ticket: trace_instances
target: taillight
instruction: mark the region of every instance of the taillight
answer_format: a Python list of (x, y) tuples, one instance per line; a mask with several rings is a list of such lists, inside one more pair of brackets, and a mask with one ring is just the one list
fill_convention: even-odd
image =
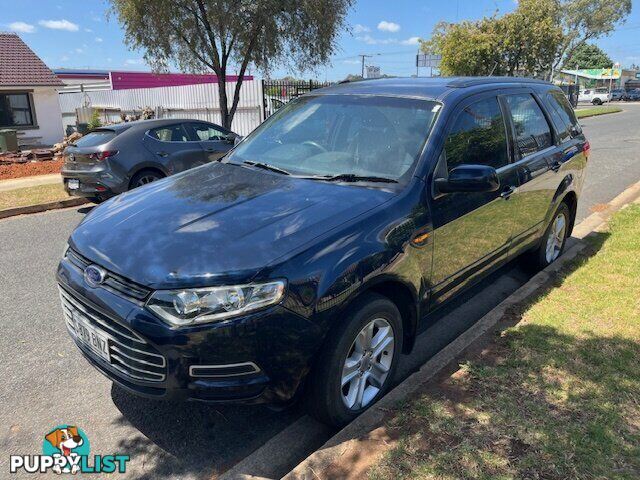
[(101, 151), (103, 152), (98, 152), (90, 154), (89, 157), (92, 160), (99, 161), (103, 161), (108, 158), (117, 154), (119, 152), (117, 151)]
[(583, 146), (583, 153), (587, 159), (588, 159), (590, 152), (590, 143), (587, 141), (586, 140)]

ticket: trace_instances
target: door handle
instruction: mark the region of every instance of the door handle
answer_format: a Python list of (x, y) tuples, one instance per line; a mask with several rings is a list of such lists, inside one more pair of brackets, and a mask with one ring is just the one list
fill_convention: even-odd
[(506, 200), (508, 200), (512, 194), (516, 192), (517, 190), (518, 189), (514, 186), (511, 186), (509, 187), (500, 193), (500, 197)]
[(169, 154), (167, 152), (161, 151), (160, 152), (156, 152), (157, 155), (161, 157), (167, 157)]
[(558, 161), (555, 161), (550, 167), (554, 172), (558, 172), (562, 166), (562, 163)]
[(214, 148), (208, 148), (204, 150), (207, 152), (214, 152), (217, 150)]

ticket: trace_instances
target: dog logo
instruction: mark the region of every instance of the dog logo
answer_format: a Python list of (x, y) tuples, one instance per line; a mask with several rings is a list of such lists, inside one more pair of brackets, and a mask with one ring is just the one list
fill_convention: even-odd
[(30, 474), (53, 472), (57, 474), (100, 474), (101, 479), (103, 474), (114, 473), (125, 474), (130, 455), (114, 454), (107, 455), (99, 454), (89, 458), (90, 450), (89, 441), (85, 433), (78, 426), (68, 425), (59, 425), (45, 435), (42, 448), (42, 454), (34, 455), (15, 454), (10, 456), (10, 472), (15, 473), (23, 471)]
[(89, 446), (89, 442), (84, 432), (75, 426), (65, 425), (60, 425), (45, 435), (45, 440), (43, 444), (43, 453), (55, 458), (62, 457), (55, 464), (52, 469), (56, 474), (66, 473), (77, 474), (80, 470), (80, 457), (88, 455), (90, 450)]
[(85, 268), (84, 273), (84, 279), (87, 284), (91, 287), (96, 288), (106, 280), (107, 273), (104, 269), (96, 265), (90, 265)]

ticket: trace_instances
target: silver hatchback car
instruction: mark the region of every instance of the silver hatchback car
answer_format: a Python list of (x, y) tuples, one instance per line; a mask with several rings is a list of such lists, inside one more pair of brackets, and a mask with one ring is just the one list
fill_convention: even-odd
[(164, 119), (160, 120), (147, 120), (111, 125), (93, 130), (65, 149), (62, 173), (65, 190), (72, 196), (82, 196), (98, 203), (118, 194), (159, 179), (221, 158), (232, 148), (238, 135), (218, 125), (198, 120), (184, 119)]

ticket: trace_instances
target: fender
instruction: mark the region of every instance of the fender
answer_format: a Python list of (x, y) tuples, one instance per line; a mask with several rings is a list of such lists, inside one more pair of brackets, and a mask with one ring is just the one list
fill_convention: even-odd
[(140, 171), (146, 169), (153, 169), (157, 170), (161, 172), (166, 176), (170, 176), (172, 174), (164, 166), (158, 163), (150, 161), (145, 161), (136, 164), (135, 166), (130, 169), (127, 175), (129, 180), (136, 174)]
[(575, 191), (575, 181), (573, 173), (568, 173), (563, 179), (560, 183), (555, 192), (551, 203), (549, 207), (545, 216), (545, 225), (548, 224), (559, 205), (565, 197), (568, 192), (572, 191), (577, 194)]

